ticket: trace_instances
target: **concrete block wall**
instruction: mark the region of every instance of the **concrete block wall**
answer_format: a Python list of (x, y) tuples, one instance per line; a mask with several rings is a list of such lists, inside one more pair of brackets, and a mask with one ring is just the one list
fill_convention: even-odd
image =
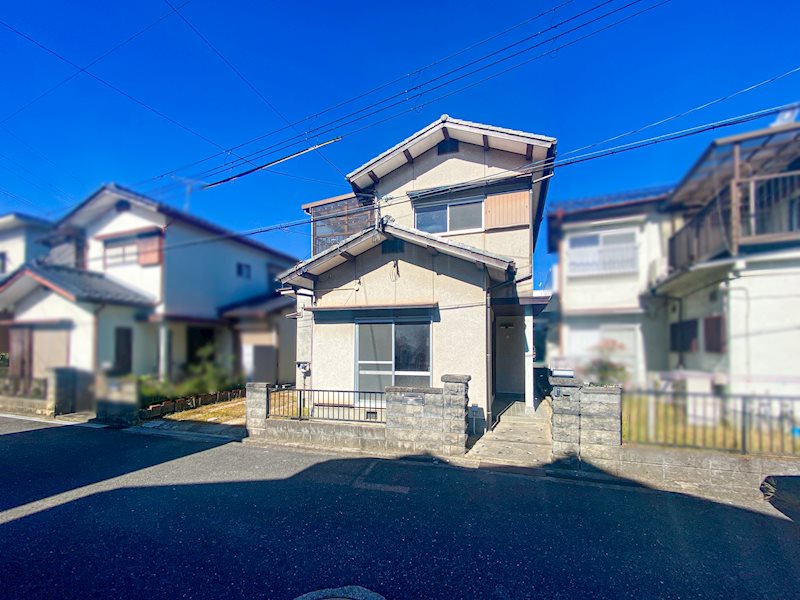
[(388, 451), (422, 453), (448, 456), (464, 455), (466, 446), (467, 425), (468, 384), (471, 378), (467, 375), (443, 375), (443, 388), (414, 388), (394, 387), (386, 388), (387, 415), (386, 426), (386, 443)]
[(757, 497), (760, 484), (769, 475), (800, 475), (800, 457), (754, 456), (703, 450), (622, 444), (621, 401), (621, 388), (588, 385), (570, 378), (550, 378), (554, 387), (552, 424), (553, 446), (553, 467), (609, 475), (664, 489), (684, 488), (701, 486), (708, 489), (717, 488), (751, 493)]
[(386, 424), (329, 421), (321, 419), (288, 419), (270, 418), (268, 414), (268, 392), (266, 383), (248, 383), (246, 391), (246, 424), (249, 438), (279, 443), (394, 454), (430, 454), (438, 456), (456, 456), (466, 454), (468, 386), (470, 379), (469, 375), (443, 375), (443, 388), (420, 388), (392, 387), (386, 389)]

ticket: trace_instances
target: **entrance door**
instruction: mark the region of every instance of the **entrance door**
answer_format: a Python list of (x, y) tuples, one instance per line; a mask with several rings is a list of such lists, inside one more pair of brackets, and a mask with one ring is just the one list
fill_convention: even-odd
[(33, 331), (29, 328), (11, 328), (9, 335), (9, 375), (12, 377), (29, 380), (32, 376), (33, 370), (32, 351), (33, 347)]

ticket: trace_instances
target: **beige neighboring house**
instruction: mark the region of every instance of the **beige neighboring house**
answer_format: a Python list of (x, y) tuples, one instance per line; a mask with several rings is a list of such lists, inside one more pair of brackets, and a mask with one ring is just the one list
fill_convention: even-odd
[(0, 305), (10, 329), (9, 375), (18, 380), (43, 379), (52, 368), (67, 367), (91, 377), (101, 372), (116, 375), (151, 375), (170, 380), (181, 380), (204, 346), (212, 345), (216, 362), (247, 377), (276, 382), (292, 382), (294, 373), (294, 321), (282, 317), (294, 310), (294, 303), (277, 292), (276, 274), (295, 263), (296, 258), (115, 184), (102, 187), (58, 221), (46, 235), (47, 255), (19, 265), (0, 286)]
[(281, 282), (297, 297), (297, 387), (324, 390), (383, 391), (386, 386), (437, 387), (443, 374), (470, 374), (470, 399), (483, 423), (512, 401), (519, 400), (534, 408), (534, 317), (548, 300), (532, 290), (532, 255), (552, 170), (530, 170), (529, 164), (555, 156), (555, 138), (454, 119), (446, 115), (346, 175), (353, 192), (302, 206), (314, 219), (313, 256), (280, 275)]

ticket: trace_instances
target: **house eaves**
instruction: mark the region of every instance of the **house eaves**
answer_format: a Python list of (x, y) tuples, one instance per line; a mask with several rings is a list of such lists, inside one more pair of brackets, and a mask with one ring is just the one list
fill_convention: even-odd
[(385, 220), (375, 226), (364, 230), (351, 236), (338, 244), (296, 265), (278, 276), (279, 280), (286, 285), (312, 289), (315, 282), (320, 275), (376, 247), (385, 240), (395, 238), (427, 249), (432, 253), (439, 253), (458, 258), (487, 268), (493, 279), (500, 280), (505, 279), (508, 272), (515, 270), (515, 264), (512, 259), (482, 250), (468, 245), (446, 240), (432, 234), (394, 224)]
[(423, 154), (445, 139), (450, 138), (491, 149), (504, 151), (532, 157), (534, 147), (552, 148), (556, 143), (556, 138), (477, 123), (453, 118), (445, 114), (439, 119), (359, 167), (347, 175), (347, 179), (356, 190), (367, 189), (377, 180)]

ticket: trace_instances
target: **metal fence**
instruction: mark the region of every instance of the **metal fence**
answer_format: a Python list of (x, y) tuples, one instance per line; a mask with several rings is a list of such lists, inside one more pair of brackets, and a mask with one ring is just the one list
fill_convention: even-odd
[(267, 395), (268, 413), (270, 417), (276, 417), (300, 419), (309, 418), (339, 421), (385, 423), (386, 419), (385, 392), (367, 392), (336, 390), (320, 390), (285, 388), (269, 388)]
[(0, 377), (0, 395), (23, 398), (42, 399), (46, 399), (47, 395), (47, 378), (28, 378), (8, 376)]
[(625, 390), (622, 396), (623, 441), (659, 445), (781, 455), (800, 455), (800, 397), (701, 394), (666, 391), (640, 390)]

